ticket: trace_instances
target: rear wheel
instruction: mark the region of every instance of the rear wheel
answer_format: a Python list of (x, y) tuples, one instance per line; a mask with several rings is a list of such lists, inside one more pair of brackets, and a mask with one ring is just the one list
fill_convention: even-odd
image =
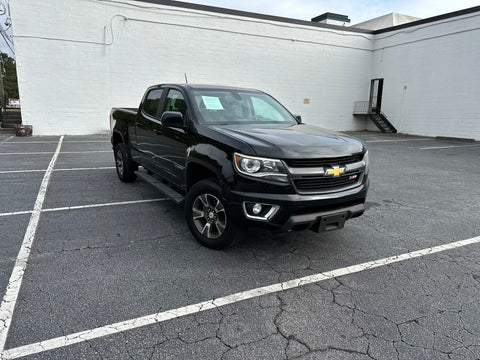
[(207, 179), (199, 182), (194, 185), (187, 194), (185, 203), (186, 209), (186, 219), (190, 230), (196, 239), (202, 244), (207, 247), (215, 249), (222, 249), (227, 247), (233, 242), (235, 235), (236, 225), (231, 218), (229, 209), (225, 205), (219, 184), (212, 179)]
[(128, 156), (126, 152), (125, 145), (122, 143), (118, 143), (115, 148), (114, 153), (117, 174), (120, 180), (124, 182), (133, 182), (136, 178), (134, 171), (136, 169), (136, 165)]

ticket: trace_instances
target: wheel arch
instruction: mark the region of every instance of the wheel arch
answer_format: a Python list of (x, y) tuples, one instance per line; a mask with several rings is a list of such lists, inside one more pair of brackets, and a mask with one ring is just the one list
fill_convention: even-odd
[(221, 177), (214, 167), (207, 163), (195, 161), (191, 161), (187, 164), (186, 173), (186, 179), (187, 191), (191, 189), (191, 187), (200, 181), (206, 179), (213, 178), (220, 182), (221, 182)]
[(120, 132), (116, 131), (113, 131), (112, 135), (112, 139), (111, 140), (113, 148), (115, 149), (116, 145), (120, 143), (125, 143), (123, 136)]

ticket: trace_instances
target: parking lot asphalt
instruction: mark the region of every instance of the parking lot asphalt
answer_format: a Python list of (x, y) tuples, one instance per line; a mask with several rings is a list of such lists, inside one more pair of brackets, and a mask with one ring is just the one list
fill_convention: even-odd
[(364, 216), (348, 221), (342, 230), (318, 234), (308, 231), (280, 234), (254, 228), (242, 230), (239, 242), (224, 252), (203, 248), (189, 234), (181, 208), (142, 180), (127, 185), (117, 180), (112, 153), (108, 135), (19, 138), (0, 135), (0, 296), (0, 359), (61, 359), (480, 359), (480, 143), (409, 136), (361, 132), (352, 134), (366, 142), (371, 157), (370, 187)]

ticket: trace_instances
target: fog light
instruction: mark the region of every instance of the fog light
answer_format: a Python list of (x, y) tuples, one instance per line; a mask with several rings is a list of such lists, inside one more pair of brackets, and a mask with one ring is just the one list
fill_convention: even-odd
[(256, 203), (253, 207), (252, 212), (253, 210), (253, 214), (258, 215), (262, 210), (262, 205), (258, 203)]
[(271, 219), (276, 213), (280, 207), (279, 205), (260, 203), (250, 202), (243, 202), (243, 210), (246, 217), (250, 219), (262, 221), (267, 221)]

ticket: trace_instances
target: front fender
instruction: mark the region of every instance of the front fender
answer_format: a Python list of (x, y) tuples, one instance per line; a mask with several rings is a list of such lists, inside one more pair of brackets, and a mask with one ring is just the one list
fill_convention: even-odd
[(232, 161), (233, 152), (219, 147), (212, 144), (204, 144), (197, 144), (192, 146), (187, 149), (187, 153), (186, 166), (193, 163), (203, 166), (210, 171), (215, 174), (220, 183), (232, 183), (234, 180), (235, 172)]

